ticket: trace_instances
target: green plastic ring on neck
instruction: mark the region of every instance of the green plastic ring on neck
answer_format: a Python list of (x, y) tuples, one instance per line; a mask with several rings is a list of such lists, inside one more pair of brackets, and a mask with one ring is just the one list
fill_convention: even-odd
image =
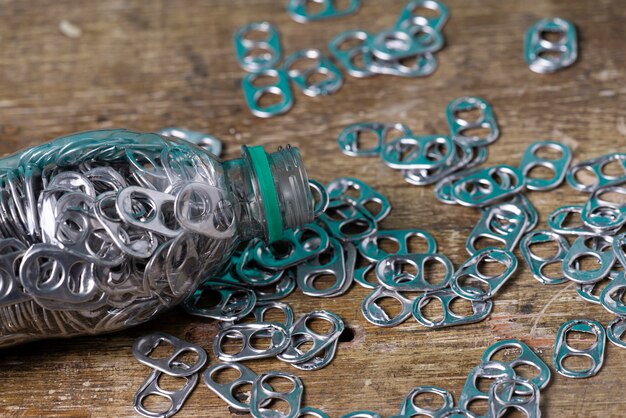
[(246, 147), (255, 174), (256, 174), (265, 211), (269, 242), (274, 242), (283, 238), (283, 224), (280, 210), (278, 197), (267, 155), (262, 146), (254, 146), (252, 147)]

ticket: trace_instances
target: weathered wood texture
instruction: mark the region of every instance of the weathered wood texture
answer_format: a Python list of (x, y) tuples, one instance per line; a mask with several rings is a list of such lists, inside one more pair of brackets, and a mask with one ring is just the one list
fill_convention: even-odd
[[(236, 28), (251, 21), (269, 20), (278, 25), (286, 54), (307, 46), (325, 49), (328, 41), (339, 31), (356, 28), (378, 31), (392, 24), (404, 4), (403, 0), (366, 0), (357, 15), (340, 20), (301, 25), (289, 19), (281, 0), (201, 0), (159, 1), (1, 0), (0, 11), (0, 152), (10, 152), (74, 131), (111, 127), (153, 130), (170, 124), (210, 132), (225, 140), (228, 157), (235, 157), (241, 144), (262, 144), (271, 148), (287, 143), (301, 147), (311, 177), (324, 181), (340, 176), (354, 176), (365, 180), (389, 196), (395, 209), (383, 223), (386, 228), (420, 227), (435, 234), (441, 250), (457, 265), (465, 260), (464, 240), (479, 217), (476, 210), (437, 203), (431, 187), (412, 187), (376, 159), (355, 159), (341, 155), (334, 140), (344, 125), (359, 121), (405, 122), (419, 134), (445, 133), (444, 109), (447, 102), (460, 95), (484, 96), (494, 107), (503, 135), (490, 149), (489, 163), (517, 164), (526, 146), (535, 139), (555, 139), (573, 146), (577, 160), (623, 150), (626, 136), (626, 52), (624, 46), (626, 14), (623, 1), (545, 0), (445, 0), (453, 14), (445, 28), (446, 48), (438, 54), (439, 68), (431, 77), (413, 80), (382, 76), (364, 80), (349, 78), (339, 94), (313, 99), (296, 93), (297, 104), (288, 115), (268, 120), (255, 119), (247, 110), (239, 86), (243, 73), (234, 60), (231, 36)], [(294, 292), (287, 300), (298, 313), (324, 308), (340, 314), (355, 333), (354, 341), (341, 343), (333, 364), (317, 372), (298, 372), (306, 386), (305, 404), (321, 408), (335, 417), (356, 409), (374, 409), (387, 416), (397, 413), (402, 396), (416, 385), (435, 385), (450, 389), (458, 400), (466, 376), (487, 346), (502, 338), (520, 338), (531, 346), (549, 363), (557, 327), (566, 320), (579, 317), (595, 318), (605, 324), (612, 318), (602, 307), (584, 303), (576, 296), (573, 284), (549, 287), (538, 284), (524, 265), (495, 298), (495, 310), (489, 319), (476, 325), (428, 332), (412, 319), (393, 329), (375, 328), (363, 319), (359, 306), (367, 291), (356, 286), (347, 295), (334, 299), (311, 299)], [(157, 329), (199, 343), (210, 350), (216, 324), (174, 311), (152, 323), (110, 336), (31, 344), (3, 351), (0, 361), (0, 414), (26, 416), (133, 416), (132, 396), (149, 372), (130, 355), (134, 338)], [(603, 369), (594, 379), (574, 380), (556, 376), (541, 398), (546, 417), (619, 417), (626, 407), (626, 352), (609, 344)], [(575, 22), (579, 31), (580, 59), (573, 67), (551, 76), (531, 73), (523, 61), (523, 33), (536, 19), (558, 15)], [(224, 403), (200, 383), (178, 416), (230, 417)], [(586, 197), (565, 186), (551, 193), (528, 193), (542, 215), (541, 228), (549, 211), (565, 203), (582, 203)], [(65, 19), (82, 28), (82, 36), (73, 40), (61, 34), (58, 25)], [(249, 364), (257, 372), (275, 369), (297, 371), (273, 359)]]

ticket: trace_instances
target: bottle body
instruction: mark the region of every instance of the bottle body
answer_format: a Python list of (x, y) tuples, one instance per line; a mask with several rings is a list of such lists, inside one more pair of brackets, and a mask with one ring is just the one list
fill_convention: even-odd
[(217, 158), (190, 143), (154, 134), (120, 130), (105, 130), (74, 134), (21, 152), (0, 160), (0, 348), (35, 339), (111, 332), (144, 322), (179, 303), (194, 290), (202, 279), (218, 272), (240, 241), (261, 235), (265, 231), (261, 198), (255, 194), (253, 171), (243, 162), (230, 164), (231, 170)]

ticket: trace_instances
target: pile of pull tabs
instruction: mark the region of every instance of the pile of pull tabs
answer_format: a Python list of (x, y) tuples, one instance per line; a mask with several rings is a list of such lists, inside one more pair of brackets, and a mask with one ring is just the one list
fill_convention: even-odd
[[(380, 155), (385, 163), (404, 164), (403, 169), (418, 172), (430, 184), (435, 183), (435, 194), (442, 202), (478, 208), (481, 217), (465, 242), (469, 258), (456, 268), (446, 256), (438, 252), (434, 237), (422, 229), (384, 230), (377, 225), (390, 214), (391, 204), (385, 196), (357, 178), (338, 178), (324, 186), (311, 182), (319, 196), (317, 209), (320, 213), (315, 222), (286, 234), (283, 240), (269, 245), (255, 239), (237, 253), (221, 274), (206, 280), (184, 303), (184, 309), (191, 314), (220, 321), (212, 348), (220, 362), (208, 366), (203, 373), (203, 382), (235, 411), (249, 412), (255, 417), (329, 417), (324, 411), (303, 404), (304, 387), (298, 375), (274, 370), (258, 374), (242, 363), (260, 358), (276, 358), (304, 372), (323, 368), (333, 360), (345, 322), (336, 314), (323, 310), (300, 314), (297, 319), (289, 304), (278, 301), (297, 289), (310, 297), (339, 297), (355, 283), (372, 290), (361, 305), (362, 316), (372, 324), (383, 327), (397, 326), (412, 316), (422, 326), (433, 329), (474, 323), (488, 318), (498, 293), (518, 269), (517, 245), (534, 278), (546, 285), (557, 285), (572, 281), (577, 284), (577, 292), (585, 301), (600, 303), (617, 316), (607, 327), (587, 318), (568, 321), (558, 329), (552, 362), (555, 370), (565, 377), (580, 378), (595, 376), (603, 365), (605, 338), (626, 349), (621, 337), (626, 330), (626, 306), (621, 299), (626, 290), (626, 276), (614, 263), (626, 264), (623, 245), (626, 235), (620, 233), (626, 221), (626, 206), (606, 199), (607, 193), (626, 193), (620, 185), (626, 183), (626, 154), (612, 154), (571, 166), (572, 152), (566, 145), (551, 141), (533, 142), (524, 153), (518, 166), (499, 165), (481, 168), (475, 158), (471, 165), (447, 150), (469, 148), (468, 155), (487, 155), (486, 145), (498, 139), (497, 120), (486, 101), (476, 98), (461, 98), (451, 103), (482, 110), (478, 120), (489, 119), (489, 131), (480, 138), (458, 134), (421, 136), (412, 134), (408, 127), (397, 124), (353, 124), (338, 136), (342, 149), (350, 149), (353, 155)], [(504, 340), (488, 348), (477, 366), (471, 370), (456, 404), (450, 391), (434, 386), (417, 386), (406, 395), (396, 418), (423, 415), (433, 417), (498, 417), (514, 408), (530, 417), (540, 417), (540, 392), (550, 381), (550, 367), (529, 347), (519, 340)], [(137, 358), (155, 369), (134, 397), (136, 410), (150, 415), (142, 401), (150, 394), (170, 398), (172, 408), (161, 417), (174, 415), (191, 392), (208, 357), (202, 348), (159, 332), (136, 340), (134, 351)], [(585, 205), (561, 207), (547, 217), (549, 230), (534, 230), (539, 215), (523, 191), (550, 191), (566, 180), (575, 189), (591, 193)], [(567, 334), (571, 331), (593, 334), (596, 343), (584, 351), (567, 345)], [(181, 391), (168, 392), (157, 386), (160, 372), (187, 379)], [(157, 368), (149, 354), (162, 342), (175, 347), (174, 353)], [(381, 137), (377, 152), (359, 149), (359, 135), (368, 130)], [(592, 358), (592, 365), (586, 370), (571, 370), (563, 362), (569, 356)], [(534, 244), (556, 242), (559, 251), (550, 257), (533, 252)], [(438, 408), (420, 404), (420, 393), (441, 396), (444, 405)], [(180, 363), (175, 359), (187, 350), (204, 353), (195, 364)], [(403, 308), (392, 316), (380, 302), (387, 297), (397, 300)], [(533, 366), (538, 372), (530, 380), (514, 372), (517, 365)], [(235, 369), (240, 377), (224, 384), (215, 375), (226, 369)], [(460, 299), (470, 303), (472, 314), (455, 313), (452, 302)], [(434, 320), (423, 312), (431, 302), (441, 306), (441, 318)], [(589, 255), (599, 260), (599, 269), (585, 269), (579, 260)], [(329, 331), (323, 335), (310, 327), (312, 320), (327, 321)], [(380, 418), (378, 412), (356, 411), (342, 417)], [(292, 390), (285, 392), (271, 387), (276, 378), (290, 382)], [(272, 409), (271, 401), (279, 400), (288, 403), (289, 413)], [(435, 263), (445, 272), (437, 281), (428, 275)], [(536, 167), (548, 168), (553, 174), (548, 178), (534, 175)], [(418, 239), (423, 252), (410, 252), (409, 240)], [(513, 358), (495, 361), (496, 353), (506, 354), (513, 350), (519, 353)], [(617, 164), (623, 172), (620, 176), (606, 172), (608, 164)], [(269, 310), (281, 311), (282, 321), (266, 319)], [(381, 245), (386, 240), (394, 241), (398, 248), (391, 253)], [(488, 391), (478, 388), (479, 378), (492, 380)], [(473, 412), (479, 401), (486, 402), (486, 414)], [(252, 385), (248, 400), (239, 390), (244, 385)], [(546, 267), (558, 265), (562, 274), (557, 277)], [(569, 226), (571, 217), (580, 217), (579, 226)], [(269, 343), (261, 348), (254, 339), (265, 338)], [(473, 126), (469, 121), (456, 121), (454, 126)], [(481, 265), (502, 266), (484, 271)], [(401, 137), (388, 139), (393, 130)], [(606, 286), (597, 297), (599, 285)], [(437, 178), (443, 170), (449, 174)]]
[[(216, 240), (196, 231), (189, 217), (177, 210), (176, 197), (191, 190), (174, 190), (174, 186), (199, 175), (212, 182), (211, 192), (221, 193), (209, 160), (200, 162), (201, 154), (194, 154), (188, 142), (167, 142), (159, 135), (117, 130), (80, 133), (67, 137), (65, 141), (46, 144), (2, 160), (3, 168), (0, 178), (0, 256), (0, 347), (43, 336), (65, 336), (95, 332), (108, 332), (137, 323), (159, 311), (178, 304), (195, 276), (199, 277), (213, 260), (200, 259), (195, 250), (222, 256), (228, 248), (215, 248), (215, 244), (225, 247), (230, 240)], [(182, 130), (173, 133), (190, 140)], [(219, 203), (219, 195), (213, 194), (211, 202)], [(234, 233), (226, 228), (215, 234)], [(183, 231), (182, 222), (191, 228)], [(202, 143), (209, 146), (208, 137)]]

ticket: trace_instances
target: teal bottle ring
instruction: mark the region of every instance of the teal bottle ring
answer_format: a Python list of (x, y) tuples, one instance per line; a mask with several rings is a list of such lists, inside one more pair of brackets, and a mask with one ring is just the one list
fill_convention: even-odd
[(280, 240), (283, 235), (283, 226), (278, 197), (268, 158), (266, 153), (262, 146), (256, 146), (252, 147), (246, 147), (255, 174), (256, 174), (265, 212), (268, 237), (270, 243)]

